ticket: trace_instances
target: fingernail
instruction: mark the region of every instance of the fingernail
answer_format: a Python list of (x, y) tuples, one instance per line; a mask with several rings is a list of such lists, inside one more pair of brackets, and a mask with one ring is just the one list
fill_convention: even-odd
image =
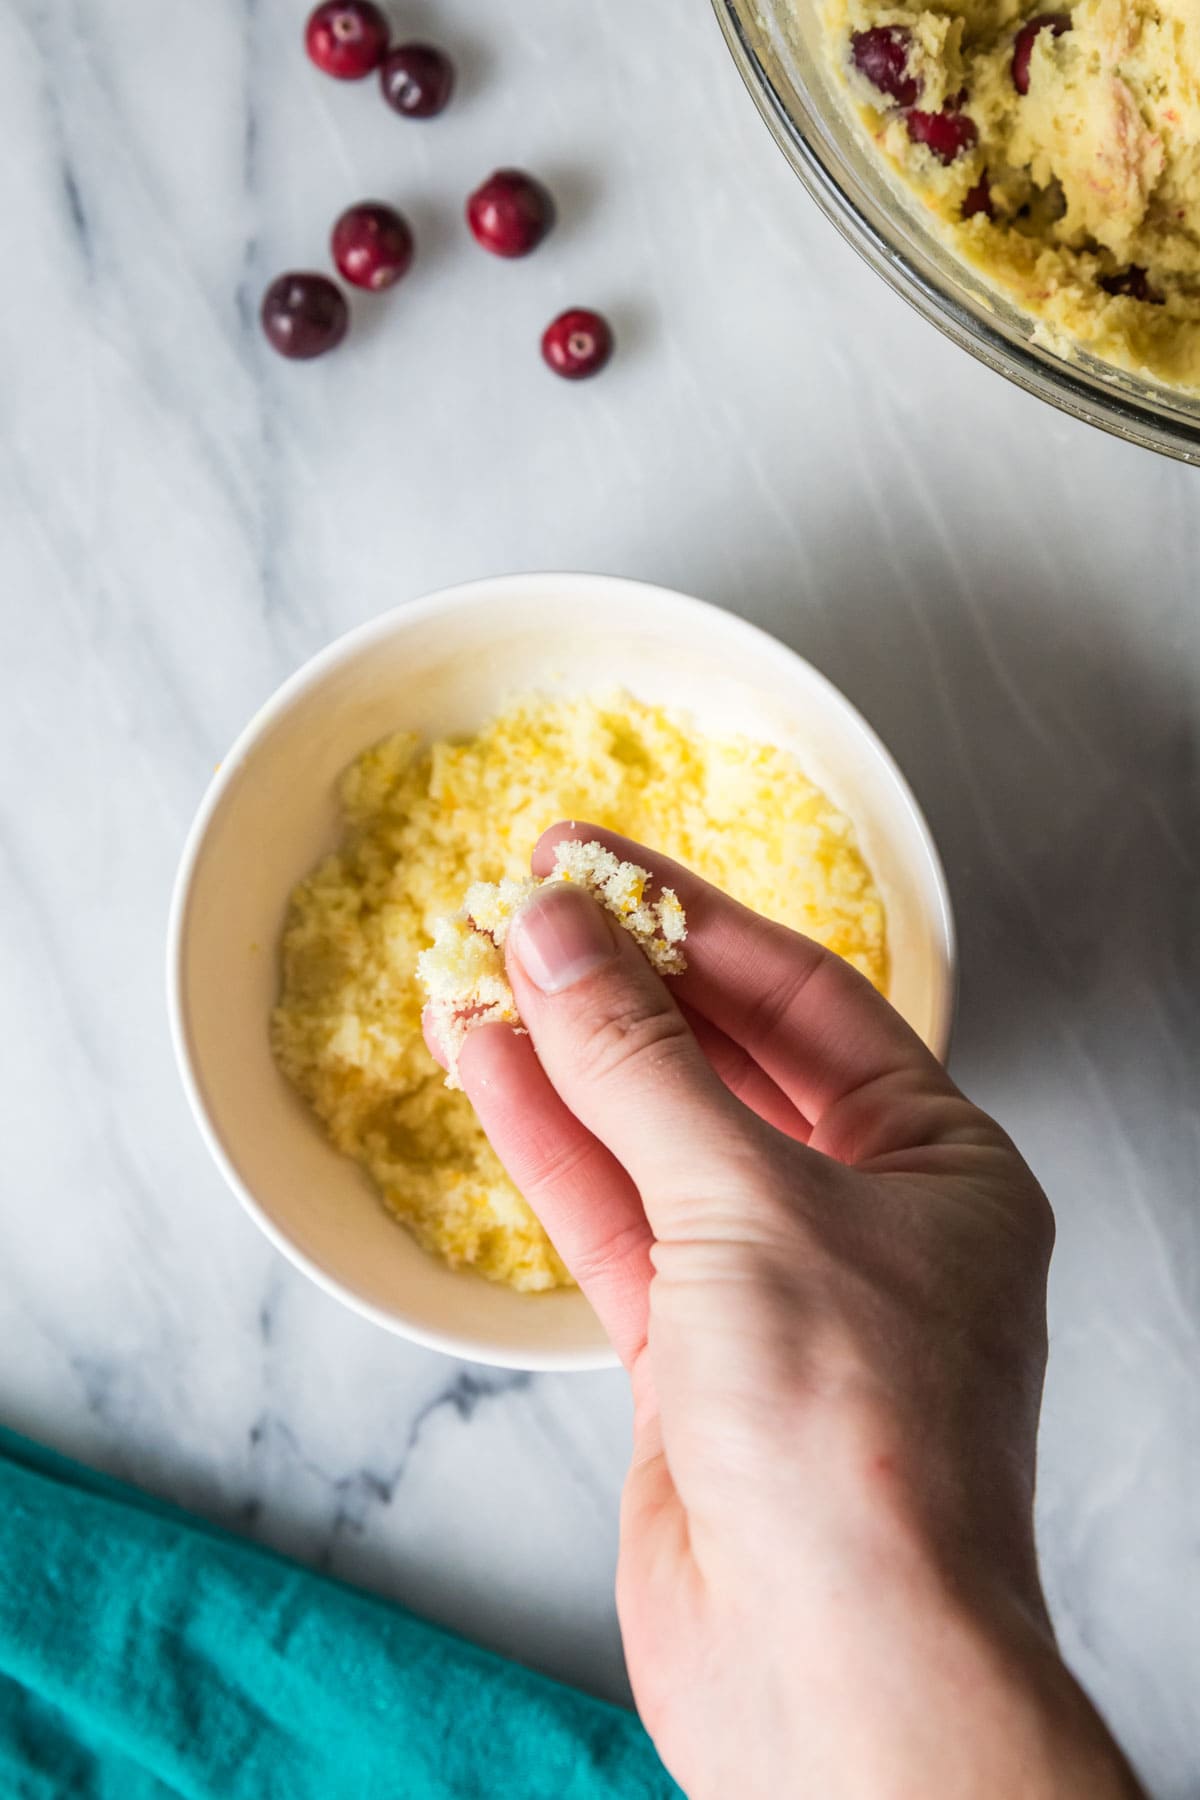
[(527, 901), (515, 920), (509, 942), (526, 976), (542, 993), (553, 995), (569, 988), (616, 955), (616, 943), (607, 918), (600, 906), (579, 890), (559, 883), (543, 888)]

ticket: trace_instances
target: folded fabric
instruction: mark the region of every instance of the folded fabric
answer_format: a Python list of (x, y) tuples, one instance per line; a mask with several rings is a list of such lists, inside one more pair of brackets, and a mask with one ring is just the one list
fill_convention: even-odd
[(656, 1800), (679, 1795), (635, 1716), (535, 1674), (382, 1601), (306, 1569), (0, 1428), (0, 1792), (20, 1800), (346, 1800), (436, 1800), (498, 1796), (511, 1800)]

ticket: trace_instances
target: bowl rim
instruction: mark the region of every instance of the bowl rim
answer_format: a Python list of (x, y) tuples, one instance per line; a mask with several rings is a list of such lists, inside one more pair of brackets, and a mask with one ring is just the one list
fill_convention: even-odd
[(537, 1372), (584, 1372), (619, 1366), (611, 1346), (546, 1351), (497, 1348), (463, 1334), (409, 1321), (363, 1297), (325, 1270), (271, 1217), (241, 1175), (211, 1115), (192, 1046), (185, 989), (185, 953), (192, 886), (210, 826), (237, 776), (262, 737), (300, 697), (319, 687), (330, 673), (401, 628), (487, 600), (495, 605), (508, 591), (525, 595), (571, 587), (637, 595), (660, 615), (665, 609), (694, 619), (698, 613), (720, 621), (721, 629), (753, 641), (777, 660), (800, 667), (873, 751), (898, 792), (928, 866), (937, 912), (930, 922), (937, 934), (942, 986), (933, 1035), (935, 1053), (944, 1061), (949, 1048), (959, 983), (957, 934), (945, 871), (931, 831), (903, 773), (882, 740), (850, 700), (816, 667), (769, 631), (712, 602), (636, 578), (592, 572), (543, 570), (478, 578), (403, 601), (333, 639), (295, 669), (251, 716), (212, 775), (184, 839), (172, 890), (166, 936), (166, 1002), (172, 1048), (189, 1109), (211, 1158), (245, 1211), (276, 1249), (327, 1294), (361, 1317), (423, 1347), (488, 1366)]
[(970, 313), (943, 282), (917, 269), (900, 245), (880, 232), (848, 195), (779, 92), (750, 41), (744, 21), (747, 0), (712, 0), (713, 9), (733, 60), (774, 141), (826, 218), (869, 267), (921, 316), (985, 366), (1066, 415), (1126, 441), (1190, 465), (1200, 464), (1200, 419), (1170, 418), (1128, 394), (1105, 388), (1100, 381), (1049, 352), (1039, 354)]

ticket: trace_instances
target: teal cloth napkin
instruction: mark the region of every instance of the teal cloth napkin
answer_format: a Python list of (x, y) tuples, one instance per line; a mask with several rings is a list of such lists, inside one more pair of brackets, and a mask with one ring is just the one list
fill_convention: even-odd
[(506, 1661), (383, 1601), (321, 1576), (0, 1428), (0, 1793), (21, 1800), (389, 1800), (443, 1800), (497, 1796), (505, 1800), (657, 1800), (678, 1794), (635, 1716)]

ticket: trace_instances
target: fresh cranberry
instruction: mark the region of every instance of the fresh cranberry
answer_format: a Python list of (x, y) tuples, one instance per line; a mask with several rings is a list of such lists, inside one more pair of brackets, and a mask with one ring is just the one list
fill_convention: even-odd
[(1056, 38), (1072, 28), (1071, 15), (1047, 13), (1033, 17), (1023, 25), (1015, 37), (1011, 69), (1013, 83), (1018, 93), (1023, 96), (1028, 93), (1030, 82), (1030, 63), (1035, 40), (1042, 29), (1049, 29)]
[(379, 66), (387, 50), (389, 31), (387, 20), (372, 0), (326, 0), (315, 8), (307, 22), (305, 39), (308, 56), (318, 68), (337, 79), (348, 80), (361, 79)]
[(912, 106), (922, 91), (923, 83), (920, 77), (909, 73), (908, 60), (912, 34), (906, 27), (893, 25), (875, 27), (851, 34), (851, 57), (857, 70), (880, 91), (901, 106)]
[(373, 291), (381, 291), (399, 281), (411, 264), (414, 246), (411, 230), (406, 220), (392, 208), (377, 202), (364, 202), (347, 209), (338, 219), (332, 231), (331, 246), (333, 259), (341, 275), (353, 285)]
[(977, 142), (978, 132), (974, 121), (960, 110), (966, 94), (960, 93), (938, 112), (932, 113), (914, 109), (906, 115), (906, 126), (910, 140), (925, 145), (942, 163), (949, 164)]
[(995, 217), (994, 208), (991, 196), (989, 176), (986, 169), (964, 198), (961, 211), (962, 218), (967, 219), (983, 213), (990, 221)]
[(497, 170), (470, 196), (466, 204), (467, 222), (477, 242), (492, 253), (505, 258), (516, 258), (526, 255), (538, 245), (552, 226), (554, 217), (553, 202), (544, 188), (529, 175), (514, 169)]
[(421, 43), (407, 43), (389, 51), (380, 68), (380, 83), (384, 98), (393, 109), (407, 117), (425, 119), (439, 114), (449, 102), (454, 83), (454, 68), (448, 56), (435, 46)]
[(344, 296), (332, 280), (320, 273), (290, 272), (280, 276), (266, 289), (261, 308), (261, 322), (266, 337), (275, 350), (289, 359), (310, 359), (336, 347), (344, 337), (348, 326), (348, 309)]
[(1135, 264), (1115, 275), (1100, 278), (1098, 285), (1110, 295), (1129, 297), (1148, 304), (1163, 304), (1163, 298), (1151, 286), (1145, 269)]
[(582, 308), (570, 308), (554, 319), (543, 334), (541, 345), (543, 358), (554, 372), (569, 380), (580, 380), (599, 372), (609, 360), (613, 347), (613, 335), (607, 321), (596, 312)]

